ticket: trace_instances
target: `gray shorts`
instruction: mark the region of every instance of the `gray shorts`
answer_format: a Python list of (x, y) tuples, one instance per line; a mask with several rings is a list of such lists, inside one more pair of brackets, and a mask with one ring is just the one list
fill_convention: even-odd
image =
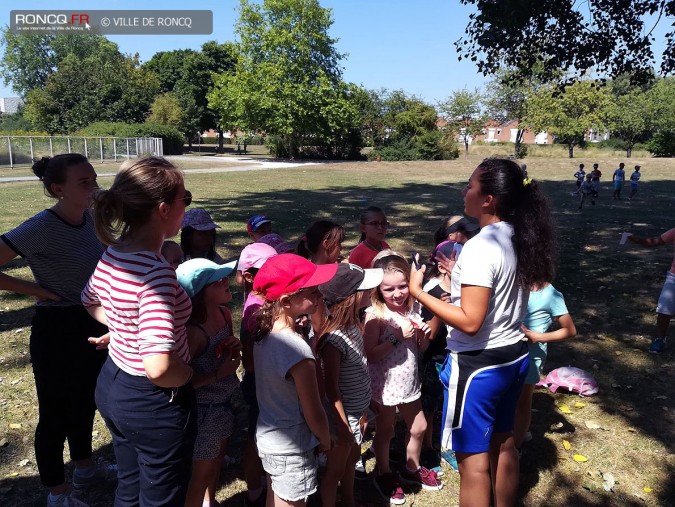
[(288, 502), (304, 500), (317, 491), (318, 481), (318, 466), (315, 448), (303, 453), (286, 455), (273, 455), (260, 453), (263, 468), (270, 477), (272, 489), (276, 496)]
[(193, 460), (208, 460), (216, 458), (220, 452), (222, 442), (231, 436), (233, 431), (234, 417), (231, 406), (228, 404), (215, 404), (211, 405), (197, 404), (197, 419), (198, 423), (197, 434), (193, 452)]
[(672, 272), (668, 271), (664, 285), (658, 301), (656, 312), (660, 314), (670, 315), (671, 316), (675, 315), (675, 276)]

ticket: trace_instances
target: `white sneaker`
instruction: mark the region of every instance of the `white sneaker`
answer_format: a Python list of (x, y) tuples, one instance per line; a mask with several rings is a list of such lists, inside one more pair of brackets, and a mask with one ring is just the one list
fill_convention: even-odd
[(68, 492), (68, 493), (61, 495), (56, 496), (48, 495), (47, 502), (47, 507), (89, 507), (89, 505), (73, 496), (72, 492)]

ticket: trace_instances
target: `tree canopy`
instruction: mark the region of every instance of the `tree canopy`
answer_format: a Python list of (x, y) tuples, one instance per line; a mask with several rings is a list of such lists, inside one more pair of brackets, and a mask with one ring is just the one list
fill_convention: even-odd
[[(675, 17), (675, 0), (590, 0), (586, 2), (551, 0), (461, 0), (464, 5), (476, 5), (477, 12), (472, 14), (464, 36), (454, 44), (461, 58), (467, 58), (477, 63), (479, 71), (485, 75), (493, 74), (503, 65), (516, 68), (522, 79), (528, 79), (539, 64), (544, 78), (553, 80), (560, 69), (574, 72), (577, 79), (592, 70), (603, 76), (615, 77), (627, 73), (637, 82), (652, 79), (656, 60), (653, 47), (656, 38), (652, 35), (656, 23), (664, 19)], [(671, 30), (665, 37), (660, 69), (663, 76), (675, 72), (675, 30)]]
[(343, 57), (335, 48), (335, 40), (327, 33), (332, 24), (331, 11), (320, 6), (317, 0), (266, 0), (260, 5), (241, 0), (240, 15), (235, 30), (240, 39), (240, 49), (234, 73), (223, 73), (215, 79), (215, 88), (209, 95), (209, 105), (217, 111), (221, 127), (248, 131), (261, 130), (276, 137), (287, 154), (293, 157), (302, 146), (322, 146), (321, 150), (339, 156), (345, 142), (358, 132), (358, 110), (352, 98), (353, 89), (341, 80), (342, 69), (339, 64)]

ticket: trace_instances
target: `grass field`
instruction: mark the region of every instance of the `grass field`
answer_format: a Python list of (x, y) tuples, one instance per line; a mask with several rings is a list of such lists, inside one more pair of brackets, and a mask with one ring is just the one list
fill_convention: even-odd
[[(582, 159), (528, 158), (529, 176), (541, 181), (554, 206), (560, 239), (559, 270), (554, 284), (564, 295), (580, 335), (575, 340), (551, 347), (546, 371), (564, 365), (578, 366), (592, 372), (600, 384), (600, 394), (586, 399), (563, 393), (535, 392), (532, 438), (522, 459), (520, 494), (523, 505), (534, 506), (662, 506), (675, 505), (675, 356), (672, 348), (658, 357), (647, 353), (655, 322), (654, 307), (673, 253), (671, 248), (646, 249), (635, 246), (618, 247), (618, 239), (625, 229), (641, 235), (655, 235), (675, 225), (675, 160), (643, 158), (625, 160), (629, 167), (638, 162), (643, 168), (643, 183), (634, 202), (612, 202), (610, 176), (621, 158)], [(358, 243), (358, 210), (369, 205), (383, 206), (392, 225), (387, 241), (401, 252), (430, 251), (433, 232), (442, 217), (463, 211), (460, 190), (485, 151), (481, 150), (467, 161), (327, 164), (251, 173), (187, 174), (186, 185), (196, 198), (193, 206), (205, 207), (219, 224), (218, 249), (225, 258), (234, 258), (246, 243), (245, 222), (251, 214), (264, 212), (272, 218), (275, 230), (290, 239), (298, 239), (311, 220), (328, 217), (346, 226), (345, 251)], [(37, 416), (34, 386), (28, 358), (28, 343), (32, 300), (0, 291), (0, 505), (43, 505), (44, 494), (39, 484), (32, 445)], [(0, 232), (9, 230), (50, 203), (37, 183), (2, 184), (3, 199)], [(599, 202), (578, 212), (572, 175), (580, 161), (588, 167), (598, 161), (604, 176)], [(446, 469), (444, 489), (439, 493), (420, 492), (409, 496), (407, 505), (442, 507), (458, 504), (458, 475)], [(218, 498), (226, 506), (241, 505), (243, 487), (239, 464), (225, 470)], [(112, 460), (108, 431), (98, 419), (94, 438), (97, 455)], [(113, 491), (102, 489), (89, 492), (84, 499), (97, 506), (111, 505)], [(1, 269), (8, 274), (30, 277), (24, 262), (17, 259)], [(235, 434), (228, 455), (241, 456), (242, 430)], [(359, 487), (365, 501), (373, 500), (372, 488), (366, 483)], [(612, 491), (603, 490), (603, 480), (611, 474), (616, 481)], [(241, 296), (235, 292), (234, 316), (240, 312)], [(585, 455), (587, 462), (575, 462), (573, 454)], [(563, 439), (571, 444), (571, 450), (563, 448)]]

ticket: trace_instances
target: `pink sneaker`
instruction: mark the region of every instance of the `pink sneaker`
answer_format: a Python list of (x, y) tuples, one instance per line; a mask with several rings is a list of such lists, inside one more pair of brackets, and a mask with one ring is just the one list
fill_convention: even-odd
[(397, 505), (405, 504), (406, 498), (397, 478), (393, 473), (390, 472), (374, 477), (374, 484), (376, 488), (384, 499), (389, 499), (390, 504)]
[(436, 491), (442, 489), (443, 485), (441, 481), (438, 478), (435, 472), (431, 471), (424, 467), (420, 467), (417, 471), (411, 472), (406, 467), (401, 477), (404, 482), (414, 485), (423, 487), (422, 489), (430, 491)]

